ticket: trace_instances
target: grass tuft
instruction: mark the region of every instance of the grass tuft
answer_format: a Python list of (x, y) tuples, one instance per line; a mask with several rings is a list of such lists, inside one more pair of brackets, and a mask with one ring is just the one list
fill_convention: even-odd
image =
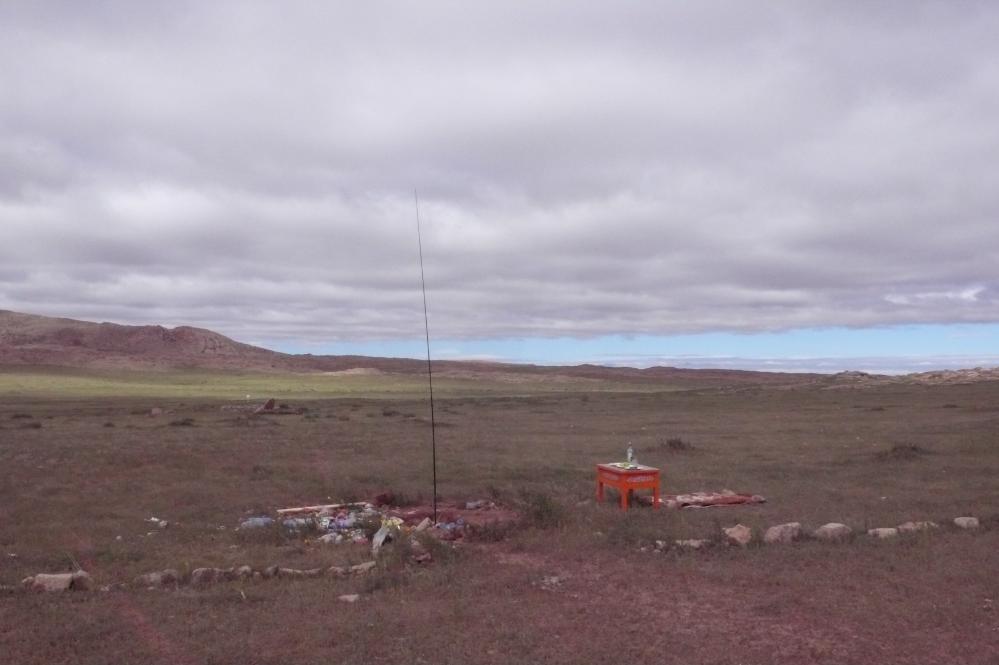
[(876, 459), (881, 462), (896, 462), (916, 460), (931, 454), (931, 452), (917, 445), (911, 444), (898, 444), (888, 450), (877, 453)]

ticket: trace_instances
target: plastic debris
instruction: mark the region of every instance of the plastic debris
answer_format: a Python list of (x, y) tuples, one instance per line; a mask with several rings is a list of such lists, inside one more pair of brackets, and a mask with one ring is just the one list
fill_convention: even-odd
[(274, 524), (274, 519), (270, 517), (251, 517), (240, 523), (239, 528), (241, 530), (245, 530), (269, 527)]
[(316, 525), (315, 519), (305, 518), (297, 517), (299, 518), (287, 518), (282, 520), (282, 524), (286, 529), (293, 530), (306, 530)]

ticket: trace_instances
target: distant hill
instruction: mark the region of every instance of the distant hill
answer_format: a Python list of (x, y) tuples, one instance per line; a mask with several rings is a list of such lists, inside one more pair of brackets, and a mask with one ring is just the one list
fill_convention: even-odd
[[(210, 330), (192, 327), (136, 326), (55, 318), (0, 310), (0, 367), (33, 366), (108, 369), (164, 370), (173, 369), (207, 369), (275, 372), (320, 372), (418, 374), (426, 371), (426, 360), (356, 356), (326, 356), (285, 354), (239, 342)], [(507, 382), (564, 380), (670, 384), (691, 387), (749, 386), (754, 385), (789, 386), (818, 383), (835, 389), (879, 384), (907, 382), (930, 384), (999, 380), (998, 369), (957, 370), (892, 377), (852, 372), (828, 375), (713, 369), (684, 369), (669, 367), (634, 368), (591, 365), (559, 366), (461, 361), (434, 361), (435, 374), (460, 378), (485, 378)]]
[(264, 367), (285, 363), (286, 355), (241, 343), (209, 330), (184, 326), (170, 329), (160, 326), (132, 326), (109, 323), (96, 323), (63, 318), (54, 318), (0, 310), (0, 365), (48, 365), (82, 367), (164, 367), (204, 367), (227, 368)]

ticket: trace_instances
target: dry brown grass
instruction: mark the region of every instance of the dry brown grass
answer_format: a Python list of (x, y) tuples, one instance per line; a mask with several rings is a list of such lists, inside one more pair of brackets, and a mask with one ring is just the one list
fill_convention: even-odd
[[(812, 389), (457, 397), (442, 400), (438, 456), (442, 496), (495, 499), (519, 507), (526, 520), (516, 531), (482, 530), (457, 552), (438, 547), (434, 565), (416, 568), (390, 546), (384, 564), (369, 578), (229, 583), (203, 590), (93, 592), (58, 596), (0, 595), (0, 652), (9, 663), (441, 663), (578, 662), (753, 663), (999, 663), (999, 610), (984, 609), (999, 602), (999, 441), (999, 384), (824, 391)], [(69, 569), (78, 560), (101, 586), (167, 567), (280, 565), (298, 568), (359, 562), (369, 557), (365, 546), (320, 547), (279, 529), (248, 535), (233, 531), (241, 518), (289, 505), (368, 497), (388, 489), (415, 501), (429, 499), (429, 433), (425, 402), (411, 399), (313, 401), (304, 416), (250, 417), (220, 411), (218, 402), (115, 399), (57, 400), (7, 398), (0, 410), (0, 584), (15, 585), (25, 575)], [(720, 527), (740, 522), (756, 529), (795, 519), (809, 528), (834, 520), (862, 529), (928, 518), (943, 523), (966, 513), (984, 518), (978, 534), (946, 528), (889, 542), (872, 542), (861, 536), (845, 546), (806, 542), (784, 547), (716, 548), (706, 552), (643, 553), (658, 539), (714, 537)], [(636, 509), (623, 515), (611, 503), (593, 504), (593, 464), (622, 457), (630, 441), (643, 461), (663, 468), (667, 492), (728, 489), (763, 494), (770, 501), (761, 506), (676, 512)], [(697, 443), (692, 455), (660, 443), (672, 438)], [(890, 452), (900, 442), (933, 455)], [(363, 593), (357, 605), (339, 604), (337, 595)], [(144, 520), (153, 516), (172, 522), (160, 531)], [(156, 419), (145, 415), (153, 405), (170, 412)], [(560, 578), (554, 587), (540, 584), (546, 575)], [(19, 429), (29, 419), (42, 429)]]

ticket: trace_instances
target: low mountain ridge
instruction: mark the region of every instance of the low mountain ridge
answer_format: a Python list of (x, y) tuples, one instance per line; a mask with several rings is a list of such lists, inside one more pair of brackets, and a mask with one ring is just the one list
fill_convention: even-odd
[[(185, 326), (171, 328), (155, 325), (137, 326), (48, 317), (0, 310), (0, 366), (48, 366), (103, 369), (207, 369), (292, 372), (371, 372), (395, 374), (423, 374), (426, 370), (426, 360), (357, 356), (330, 356), (286, 354), (238, 342), (213, 331)], [(508, 382), (570, 380), (575, 382), (612, 381), (647, 384), (664, 383), (693, 387), (772, 384), (798, 384), (817, 379), (819, 375), (769, 373), (738, 370), (708, 370), (655, 367), (644, 369), (592, 365), (558, 366), (471, 361), (434, 360), (434, 374), (462, 379), (485, 379)]]
[[(158, 325), (128, 325), (50, 317), (0, 310), (0, 367), (35, 366), (139, 370), (202, 369), (308, 373), (319, 372), (421, 374), (426, 371), (426, 360), (356, 356), (330, 356), (286, 354), (242, 343), (210, 330), (187, 326), (168, 328)], [(890, 376), (851, 372), (830, 375), (715, 369), (691, 369), (657, 366), (644, 369), (593, 365), (551, 366), (491, 362), (434, 360), (434, 373), (455, 378), (484, 378), (510, 382), (570, 379), (579, 382), (606, 380), (646, 384), (656, 383), (696, 387), (748, 386), (758, 385), (781, 386), (821, 385), (830, 388), (846, 388), (904, 382), (934, 384), (999, 380), (999, 369), (951, 370), (899, 376)]]

